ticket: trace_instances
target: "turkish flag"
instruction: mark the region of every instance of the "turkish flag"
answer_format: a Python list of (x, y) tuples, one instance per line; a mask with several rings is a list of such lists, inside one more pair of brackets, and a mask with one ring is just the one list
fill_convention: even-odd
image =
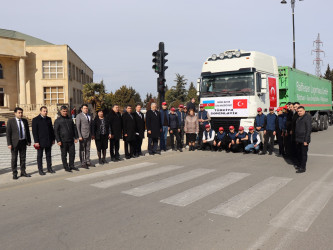
[(270, 103), (270, 107), (277, 107), (277, 87), (276, 78), (272, 78), (270, 77), (268, 78), (269, 88), (269, 93)]
[(247, 107), (247, 101), (249, 100), (245, 99), (234, 99), (233, 102), (233, 109), (246, 109)]

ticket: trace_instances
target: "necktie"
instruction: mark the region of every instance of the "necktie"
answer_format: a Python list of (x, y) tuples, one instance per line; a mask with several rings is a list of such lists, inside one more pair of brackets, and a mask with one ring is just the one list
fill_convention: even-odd
[(87, 113), (86, 116), (89, 123), (89, 117)]
[(20, 140), (23, 139), (22, 128), (21, 119), (19, 119), (19, 138)]

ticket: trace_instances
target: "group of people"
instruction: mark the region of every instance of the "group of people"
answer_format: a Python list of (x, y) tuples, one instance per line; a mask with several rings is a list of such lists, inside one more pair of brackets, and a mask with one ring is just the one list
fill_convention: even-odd
[[(258, 114), (255, 119), (254, 126), (250, 126), (248, 134), (241, 125), (236, 133), (234, 126), (229, 126), (228, 133), (222, 126), (215, 132), (211, 127), (209, 113), (205, 110), (204, 105), (200, 104), (200, 110), (196, 114), (194, 98), (185, 106), (180, 104), (177, 111), (173, 106), (169, 110), (166, 102), (162, 102), (162, 109), (158, 112), (156, 103), (152, 103), (145, 116), (141, 111), (141, 104), (136, 104), (134, 112), (129, 104), (122, 115), (119, 110), (119, 105), (115, 104), (107, 114), (102, 110), (96, 110), (95, 119), (88, 113), (88, 105), (83, 104), (79, 113), (73, 120), (67, 106), (61, 106), (59, 116), (55, 121), (53, 127), (51, 118), (47, 116), (48, 112), (46, 105), (40, 108), (40, 114), (32, 120), (32, 133), (34, 141), (34, 146), (37, 151), (38, 170), (40, 175), (45, 175), (42, 159), (45, 151), (48, 173), (55, 173), (52, 167), (52, 146), (56, 143), (60, 146), (62, 163), (65, 171), (80, 170), (74, 165), (75, 157), (75, 144), (79, 141), (79, 152), (81, 167), (87, 169), (95, 166), (90, 159), (91, 140), (95, 141), (100, 165), (107, 163), (106, 152), (110, 145), (110, 151), (111, 161), (121, 161), (119, 152), (120, 140), (124, 139), (125, 159), (135, 158), (142, 155), (142, 143), (147, 129), (148, 145), (148, 152), (151, 156), (167, 150), (167, 140), (169, 132), (171, 150), (183, 152), (183, 148), (188, 145), (190, 152), (197, 149), (232, 152), (257, 153), (262, 149), (260, 155), (273, 152), (275, 135), (279, 143), (279, 155), (292, 158), (299, 174), (306, 171), (307, 154), (311, 131), (311, 117), (299, 103), (289, 103), (285, 106), (277, 109), (278, 116), (274, 113), (274, 108), (269, 108), (269, 114), (264, 115), (261, 108), (257, 108)], [(18, 155), (20, 155), (20, 168), (22, 177), (31, 177), (26, 171), (26, 148), (32, 144), (27, 120), (23, 118), (23, 109), (18, 107), (14, 109), (15, 118), (9, 120), (7, 126), (7, 143), (12, 155), (11, 165), (14, 179), (18, 179), (17, 162)], [(184, 144), (185, 134), (187, 139)], [(198, 140), (198, 147), (195, 145)], [(69, 154), (69, 161), (66, 160)], [(160, 143), (158, 151), (158, 141)]]

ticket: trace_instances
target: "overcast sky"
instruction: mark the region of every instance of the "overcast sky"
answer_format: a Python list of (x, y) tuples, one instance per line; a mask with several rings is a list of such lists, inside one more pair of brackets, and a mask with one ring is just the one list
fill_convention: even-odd
[[(98, 82), (103, 78), (108, 91), (114, 91), (124, 84), (133, 87), (144, 97), (147, 92), (156, 93), (156, 75), (152, 69), (152, 52), (157, 50), (159, 42), (163, 40), (168, 57), (166, 76), (168, 86), (174, 85), (175, 73), (183, 74), (190, 81), (195, 82), (200, 75), (202, 64), (213, 53), (217, 54), (229, 49), (255, 50), (276, 56), (279, 65), (292, 66), (292, 24), (290, 0), (283, 6), (279, 0), (196, 0), (189, 1), (175, 0), (160, 1), (156, 0), (93, 0), (66, 0), (48, 1), (44, 0), (24, 1), (13, 0), (1, 2), (0, 27), (25, 33), (56, 44), (67, 44), (94, 70), (94, 81)], [(323, 59), (322, 74), (329, 63), (333, 66), (333, 45), (332, 18), (333, 0), (296, 0), (295, 16), (296, 36), (296, 68), (315, 74), (315, 66), (312, 61), (316, 56), (311, 54), (314, 40), (319, 32), (327, 55)]]

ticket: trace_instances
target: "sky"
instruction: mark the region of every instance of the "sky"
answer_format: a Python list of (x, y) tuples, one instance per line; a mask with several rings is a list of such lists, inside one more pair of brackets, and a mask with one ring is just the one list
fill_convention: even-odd
[[(86, 63), (94, 72), (94, 82), (104, 80), (107, 90), (113, 92), (123, 85), (131, 86), (139, 92), (143, 99), (148, 91), (156, 95), (156, 79), (158, 75), (152, 69), (152, 52), (158, 50), (158, 42), (164, 42), (168, 60), (167, 64), (166, 79), (169, 87), (173, 85), (176, 73), (184, 75), (187, 80), (195, 83), (201, 72), (202, 66), (207, 57), (231, 49), (254, 50), (275, 56), (279, 66), (291, 66), (293, 61), (292, 40), (292, 20), (290, 0), (287, 0), (288, 4), (281, 4), (279, 0), (191, 0), (169, 0), (165, 1), (155, 0), (96, 0), (92, 1), (80, 0), (35, 1), (12, 0), (1, 2), (0, 28), (18, 31), (55, 44), (68, 44)], [(319, 33), (324, 44), (323, 48), (326, 56), (322, 55), (323, 60), (322, 73), (324, 73), (329, 62), (333, 67), (333, 45), (332, 18), (333, 1), (327, 0), (296, 0), (295, 11), (296, 51), (296, 68), (314, 74), (316, 69), (313, 61), (315, 54), (311, 55), (311, 50), (315, 49), (313, 43)]]

